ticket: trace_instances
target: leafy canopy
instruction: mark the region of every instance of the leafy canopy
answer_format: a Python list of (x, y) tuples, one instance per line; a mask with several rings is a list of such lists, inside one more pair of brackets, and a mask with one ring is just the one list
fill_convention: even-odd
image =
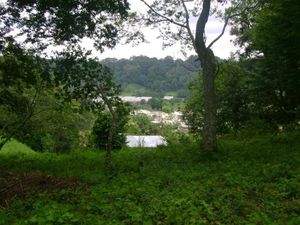
[(102, 52), (105, 47), (112, 47), (117, 43), (118, 30), (120, 27), (120, 22), (128, 15), (127, 11), (129, 7), (127, 0), (57, 0), (50, 1), (38, 0), (8, 0), (1, 8), (1, 28), (3, 28), (2, 36), (10, 36), (17, 26), (19, 30), (18, 35), (25, 36), (27, 43), (31, 43), (40, 48), (44, 48), (49, 45), (73, 45), (79, 43), (85, 37), (93, 39), (95, 47)]

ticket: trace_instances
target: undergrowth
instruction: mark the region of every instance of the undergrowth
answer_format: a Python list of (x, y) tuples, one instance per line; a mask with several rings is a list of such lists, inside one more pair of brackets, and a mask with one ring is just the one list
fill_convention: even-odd
[(253, 138), (226, 137), (219, 140), (220, 151), (212, 157), (200, 151), (196, 145), (183, 143), (155, 149), (124, 149), (113, 154), (114, 176), (107, 178), (103, 170), (103, 153), (88, 151), (76, 151), (70, 154), (60, 155), (46, 153), (20, 152), (10, 153), (6, 150), (0, 154), (0, 170), (24, 174), (34, 171), (39, 171), (45, 174), (63, 177), (79, 177), (84, 188), (76, 191), (60, 190), (54, 193), (41, 193), (24, 200), (16, 200), (8, 207), (0, 209), (0, 224), (131, 224), (271, 224), (300, 224), (300, 135), (296, 133), (269, 135)]

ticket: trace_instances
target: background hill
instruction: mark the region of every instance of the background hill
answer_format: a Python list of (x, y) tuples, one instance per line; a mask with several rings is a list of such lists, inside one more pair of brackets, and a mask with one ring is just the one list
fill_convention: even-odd
[(153, 96), (174, 95), (178, 97), (186, 97), (188, 92), (187, 84), (196, 78), (197, 74), (196, 69), (200, 67), (200, 63), (196, 60), (196, 56), (191, 56), (186, 60), (176, 59), (176, 60), (169, 56), (163, 59), (151, 58), (144, 56), (139, 56), (128, 59), (123, 59), (107, 58), (101, 62), (111, 68), (114, 74), (116, 83), (122, 84), (122, 95), (130, 95), (143, 96), (141, 95)]

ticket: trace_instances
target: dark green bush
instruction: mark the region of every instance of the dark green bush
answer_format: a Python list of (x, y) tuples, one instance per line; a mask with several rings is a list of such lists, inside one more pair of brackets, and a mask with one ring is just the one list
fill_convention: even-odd
[[(108, 112), (101, 112), (103, 113), (98, 113), (98, 116), (96, 120), (92, 129), (93, 141), (98, 149), (106, 150), (108, 146), (109, 131), (110, 132), (111, 131), (112, 123), (112, 117), (110, 113)], [(112, 145), (113, 149), (119, 149), (123, 146), (125, 145), (126, 140), (125, 131), (125, 127), (127, 120), (127, 118), (118, 117), (118, 120), (116, 124), (116, 129), (113, 133), (113, 141)]]

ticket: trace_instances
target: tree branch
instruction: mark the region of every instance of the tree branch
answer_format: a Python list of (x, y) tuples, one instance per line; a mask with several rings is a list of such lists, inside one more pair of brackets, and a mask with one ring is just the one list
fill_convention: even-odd
[(189, 21), (189, 13), (184, 0), (178, 0), (180, 4), (180, 1), (183, 6), (185, 11), (186, 23), (186, 28), (191, 39), (194, 47), (195, 47), (195, 38), (190, 28)]
[[(35, 94), (30, 104), (27, 105), (26, 113), (20, 122), (21, 123), (17, 122), (14, 123), (19, 124), (11, 130), (13, 131), (8, 132), (10, 133), (4, 136), (4, 140), (0, 140), (0, 151), (6, 143), (11, 140), (14, 136), (19, 130), (19, 129), (23, 128), (31, 117), (32, 117), (33, 113), (33, 108), (35, 104), (37, 97), (39, 93), (39, 89), (36, 89)], [(14, 124), (13, 122), (12, 124)]]
[[(217, 42), (224, 34), (229, 21), (231, 19), (237, 16), (241, 15), (247, 11), (248, 10), (255, 8), (258, 4), (257, 2), (254, 6), (245, 7), (240, 13), (237, 13), (229, 15), (225, 20), (221, 33), (207, 46), (207, 48), (211, 48), (213, 44)], [(239, 4), (235, 7), (238, 8)]]
[(185, 28), (187, 28), (187, 26), (183, 24), (177, 22), (172, 19), (169, 18), (159, 13), (150, 5), (144, 0), (139, 0), (142, 2), (154, 13), (158, 16), (175, 25)]
[(163, 18), (161, 19), (152, 20), (150, 19), (146, 19), (149, 21), (146, 21), (152, 24), (164, 22), (169, 22), (167, 19)]
[(213, 44), (219, 40), (224, 34), (229, 21), (229, 18), (226, 18), (223, 26), (222, 31), (217, 37), (217, 38), (214, 39), (207, 47), (207, 48), (211, 48)]

